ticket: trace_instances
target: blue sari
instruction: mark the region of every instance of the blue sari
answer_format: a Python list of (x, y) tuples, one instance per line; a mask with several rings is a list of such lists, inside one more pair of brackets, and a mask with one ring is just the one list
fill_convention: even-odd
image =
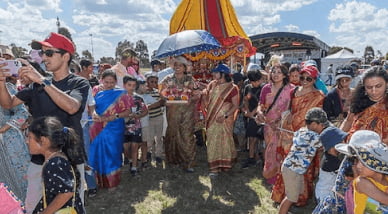
[[(98, 122), (96, 121), (91, 125), (90, 130), (91, 144), (88, 152), (89, 164), (97, 173), (97, 179), (100, 187), (105, 187), (109, 188), (117, 186), (120, 182), (120, 169), (122, 165), (122, 158), (124, 135), (125, 126), (123, 117), (109, 122)], [(110, 116), (124, 111), (129, 108), (128, 96), (125, 90), (119, 89), (113, 89), (109, 90), (101, 91), (95, 95), (96, 107), (95, 112), (101, 116)]]

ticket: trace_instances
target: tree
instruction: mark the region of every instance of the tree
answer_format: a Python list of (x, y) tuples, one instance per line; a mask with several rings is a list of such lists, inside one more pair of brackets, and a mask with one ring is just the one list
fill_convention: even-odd
[(109, 63), (107, 64), (114, 65), (116, 63), (114, 58), (112, 57), (103, 57), (99, 60), (101, 65), (103, 63)]
[(144, 67), (150, 67), (149, 56), (147, 45), (143, 40), (140, 40), (136, 42), (135, 52), (136, 51), (140, 60), (141, 66)]
[(129, 41), (126, 40), (118, 42), (118, 44), (116, 48), (115, 57), (117, 58), (124, 49), (128, 48), (132, 48), (134, 51), (135, 47), (134, 49), (134, 43), (133, 43)]
[(93, 57), (92, 56), (91, 52), (88, 51), (90, 50), (83, 50), (82, 53), (82, 58), (88, 59), (92, 61), (94, 61)]
[(366, 46), (364, 52), (364, 56), (365, 64), (370, 64), (370, 63), (374, 58), (375, 55), (374, 50), (372, 47), (373, 46)]
[(58, 30), (58, 33), (63, 35), (65, 36), (72, 41), (73, 41), (72, 38), (71, 34), (68, 29), (64, 27), (60, 27)]

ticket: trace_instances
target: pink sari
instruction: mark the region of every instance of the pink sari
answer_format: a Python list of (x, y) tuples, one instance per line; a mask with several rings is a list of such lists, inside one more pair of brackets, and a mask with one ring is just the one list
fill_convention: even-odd
[[(291, 92), (294, 86), (288, 84), (285, 85), (271, 109), (267, 112), (266, 117), (266, 124), (267, 124), (264, 128), (264, 139), (266, 143), (266, 147), (264, 156), (265, 162), (264, 161), (263, 175), (265, 178), (271, 180), (271, 184), (273, 179), (280, 170), (281, 163), (283, 159), (282, 155), (278, 153), (277, 148), (281, 146), (279, 140), (280, 131), (279, 130), (281, 118), (282, 113), (288, 109), (291, 97)], [(266, 109), (272, 104), (276, 94), (271, 92), (272, 84), (268, 84), (263, 87), (261, 95), (260, 103)]]

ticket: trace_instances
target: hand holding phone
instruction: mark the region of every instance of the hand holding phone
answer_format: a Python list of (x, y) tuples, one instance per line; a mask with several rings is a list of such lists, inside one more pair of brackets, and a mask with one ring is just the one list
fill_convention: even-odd
[(6, 66), (3, 67), (3, 69), (8, 69), (10, 74), (14, 76), (18, 76), (18, 72), (21, 67), (22, 67), (22, 63), (20, 61), (14, 60), (6, 60), (4, 61), (0, 61), (0, 63), (6, 63)]

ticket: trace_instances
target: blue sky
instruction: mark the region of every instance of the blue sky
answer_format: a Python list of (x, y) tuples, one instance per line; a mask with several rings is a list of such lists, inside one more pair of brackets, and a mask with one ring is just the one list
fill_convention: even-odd
[[(77, 47), (79, 53), (87, 49), (91, 51), (90, 34), (93, 34), (93, 46), (95, 58), (99, 58), (103, 56), (113, 56), (118, 42), (125, 39), (135, 42), (140, 39), (144, 40), (148, 45), (150, 53), (157, 48), (161, 42), (168, 34), (169, 20), (181, 0), (29, 0), (0, 0), (0, 26), (7, 26), (0, 29), (0, 43), (5, 44), (15, 43), (16, 45), (28, 48), (28, 43), (33, 39), (43, 40), (52, 31), (56, 31), (56, 16), (60, 17), (61, 25), (69, 28)], [(388, 1), (384, 0), (354, 1), (326, 0), (231, 0), (241, 24), (248, 35), (252, 35), (276, 31), (285, 31), (303, 33), (315, 36), (331, 46), (345, 46), (355, 50), (358, 55), (362, 54), (366, 45), (370, 45), (376, 50), (380, 50), (384, 55), (388, 50), (388, 44), (386, 36), (388, 32)]]

